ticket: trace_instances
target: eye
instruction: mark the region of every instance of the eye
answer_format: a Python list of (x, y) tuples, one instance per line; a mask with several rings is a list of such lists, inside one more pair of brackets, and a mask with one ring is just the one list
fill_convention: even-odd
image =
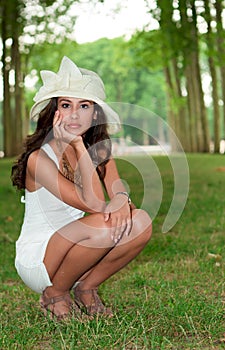
[(70, 104), (69, 103), (65, 103), (65, 102), (61, 104), (61, 107), (65, 109), (69, 108), (70, 106)]
[(80, 105), (80, 109), (87, 109), (91, 107), (91, 104), (87, 103), (83, 103)]

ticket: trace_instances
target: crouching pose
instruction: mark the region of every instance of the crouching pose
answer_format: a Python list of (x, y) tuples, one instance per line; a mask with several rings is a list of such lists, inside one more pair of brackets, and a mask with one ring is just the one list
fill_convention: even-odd
[(26, 139), (24, 151), (12, 168), (12, 182), (19, 189), (25, 189), (25, 210), (24, 219), (20, 235), (16, 243), (16, 258), (15, 263), (18, 273), (26, 285), (36, 292), (41, 294), (40, 303), (45, 313), (49, 312), (59, 319), (69, 317), (74, 302), (89, 315), (100, 314), (112, 316), (112, 311), (104, 305), (98, 294), (98, 287), (111, 276), (124, 267), (141, 252), (151, 237), (151, 221), (147, 213), (140, 209), (136, 209), (119, 177), (115, 162), (112, 157), (109, 134), (119, 129), (119, 116), (105, 102), (104, 86), (98, 75), (91, 71), (79, 68), (69, 58), (63, 57), (58, 73), (47, 71), (41, 71), (43, 85), (34, 98), (35, 103), (31, 110), (31, 118), (37, 121), (36, 131)]

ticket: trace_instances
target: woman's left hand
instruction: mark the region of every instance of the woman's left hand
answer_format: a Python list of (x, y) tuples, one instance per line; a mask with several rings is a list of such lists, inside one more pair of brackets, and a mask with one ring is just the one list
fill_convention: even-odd
[(117, 194), (111, 199), (109, 203), (106, 207), (104, 213), (105, 222), (110, 221), (111, 225), (111, 237), (113, 241), (117, 244), (120, 240), (124, 234), (128, 236), (131, 230), (132, 225), (131, 212), (130, 206), (126, 197), (122, 194)]

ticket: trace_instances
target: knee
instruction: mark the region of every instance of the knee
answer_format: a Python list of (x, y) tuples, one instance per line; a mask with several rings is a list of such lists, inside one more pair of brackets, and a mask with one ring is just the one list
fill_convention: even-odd
[(113, 243), (110, 232), (110, 226), (108, 222), (105, 222), (103, 214), (97, 213), (99, 214), (92, 214), (84, 217), (80, 219), (65, 226), (58, 231), (59, 234), (74, 244), (78, 244), (84, 246), (96, 248), (111, 247)]
[(95, 216), (95, 220), (96, 224), (93, 228), (91, 233), (89, 237), (91, 244), (93, 247), (104, 248), (108, 248), (113, 246), (114, 244), (111, 237), (110, 224), (104, 220), (104, 216), (101, 214), (94, 214)]
[(152, 233), (152, 221), (148, 213), (145, 211), (141, 209), (135, 209), (133, 212), (133, 222), (135, 233), (142, 236), (143, 243), (147, 244), (151, 237)]

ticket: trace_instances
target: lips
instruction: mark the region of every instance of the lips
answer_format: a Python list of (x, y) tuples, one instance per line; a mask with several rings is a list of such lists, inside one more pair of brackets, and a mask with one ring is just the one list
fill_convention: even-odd
[(71, 129), (77, 129), (81, 127), (81, 125), (77, 123), (69, 123), (71, 124), (67, 124), (67, 127)]

